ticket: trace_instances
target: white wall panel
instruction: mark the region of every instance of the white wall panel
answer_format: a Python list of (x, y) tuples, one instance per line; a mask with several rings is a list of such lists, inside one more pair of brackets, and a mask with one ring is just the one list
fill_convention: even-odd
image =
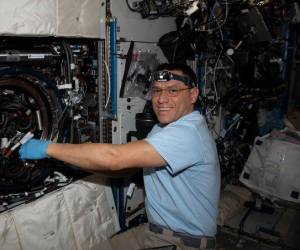
[(0, 34), (10, 35), (19, 34), (29, 35), (31, 34), (48, 35), (53, 35), (56, 30), (56, 1), (50, 0), (11, 0), (7, 1), (0, 1)]
[(2, 0), (0, 3), (0, 35), (43, 36), (53, 36), (74, 37), (103, 38), (105, 31), (105, 0), (21, 0), (12, 0), (6, 1)]
[(101, 5), (106, 1), (102, 0), (59, 0), (57, 8), (58, 10), (57, 22), (58, 26), (57, 33), (58, 36), (70, 36), (93, 37), (104, 37), (105, 29), (105, 5)]
[(157, 42), (159, 38), (164, 34), (168, 32), (176, 29), (174, 18), (160, 18), (152, 20), (142, 19), (140, 13), (130, 11), (127, 6), (125, 1), (112, 0), (111, 3), (111, 10), (113, 17), (116, 17), (120, 28), (119, 37), (123, 37), (129, 40), (143, 41), (152, 42)]

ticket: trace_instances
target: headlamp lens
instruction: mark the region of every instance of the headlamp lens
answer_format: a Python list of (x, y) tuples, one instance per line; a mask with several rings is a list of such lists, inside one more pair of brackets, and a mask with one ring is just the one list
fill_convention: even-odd
[(157, 81), (161, 81), (166, 82), (171, 80), (170, 74), (172, 73), (168, 71), (157, 71), (153, 73), (153, 82)]

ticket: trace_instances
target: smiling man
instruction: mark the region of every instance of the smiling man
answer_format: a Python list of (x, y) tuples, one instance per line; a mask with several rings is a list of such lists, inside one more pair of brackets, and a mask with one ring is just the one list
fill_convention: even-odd
[(150, 89), (153, 109), (160, 123), (156, 124), (145, 140), (136, 141), (121, 145), (103, 144), (84, 144), (78, 145), (53, 143), (49, 141), (41, 141), (33, 139), (21, 147), (19, 156), (23, 159), (41, 159), (47, 157), (52, 157), (78, 166), (84, 169), (95, 170), (108, 170), (112, 171), (130, 168), (143, 168), (146, 197), (145, 204), (149, 223), (144, 224), (116, 236), (102, 244), (98, 249), (135, 249), (156, 248), (172, 245), (180, 249), (214, 249), (217, 220), (220, 185), (220, 173), (216, 147), (208, 129), (204, 118), (194, 107), (198, 97), (199, 91), (196, 84), (196, 77), (192, 69), (186, 65), (161, 64), (152, 75), (152, 83)]
[(154, 111), (161, 125), (166, 125), (172, 122), (176, 121), (180, 118), (190, 113), (194, 110), (194, 104), (198, 97), (199, 91), (194, 82), (187, 77), (182, 76), (182, 72), (179, 70), (168, 71), (164, 70), (155, 72), (153, 77), (155, 81), (152, 86), (151, 89), (152, 102)]

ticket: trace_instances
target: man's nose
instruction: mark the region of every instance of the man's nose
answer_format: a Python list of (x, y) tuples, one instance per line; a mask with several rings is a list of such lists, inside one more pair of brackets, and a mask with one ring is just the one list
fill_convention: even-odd
[(159, 99), (158, 97), (159, 102), (166, 102), (164, 101), (168, 100), (169, 96), (168, 98), (168, 92), (167, 91), (169, 90), (165, 89), (161, 89), (163, 90), (159, 93)]

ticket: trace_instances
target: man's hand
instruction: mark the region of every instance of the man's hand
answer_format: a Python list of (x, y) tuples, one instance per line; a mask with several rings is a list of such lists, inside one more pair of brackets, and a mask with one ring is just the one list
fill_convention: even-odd
[(47, 158), (48, 154), (47, 156), (48, 145), (52, 142), (51, 141), (47, 141), (34, 139), (32, 139), (28, 141), (28, 142), (21, 146), (20, 150), (19, 151), (20, 158), (24, 160), (26, 159), (37, 160), (45, 158)]

